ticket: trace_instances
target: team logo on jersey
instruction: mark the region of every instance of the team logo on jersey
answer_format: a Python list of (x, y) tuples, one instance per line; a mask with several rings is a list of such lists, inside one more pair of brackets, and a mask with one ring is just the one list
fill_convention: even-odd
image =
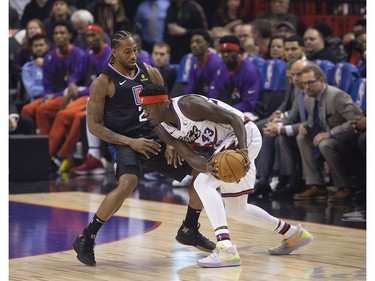
[(135, 103), (136, 105), (140, 105), (140, 99), (139, 95), (143, 88), (142, 85), (138, 85), (133, 87), (132, 86), (133, 98), (134, 96)]
[(150, 80), (142, 73), (140, 79), (141, 82)]
[(201, 131), (195, 126), (193, 126), (193, 127), (185, 136), (181, 137), (178, 138), (184, 142), (189, 143), (194, 143), (201, 135)]

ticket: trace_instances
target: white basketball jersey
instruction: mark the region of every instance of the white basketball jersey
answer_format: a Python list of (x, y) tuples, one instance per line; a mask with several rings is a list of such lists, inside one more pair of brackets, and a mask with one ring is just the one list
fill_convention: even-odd
[[(234, 136), (234, 131), (230, 124), (220, 124), (212, 122), (213, 121), (203, 120), (197, 121), (189, 119), (180, 108), (179, 103), (180, 99), (185, 96), (181, 96), (171, 99), (171, 108), (176, 116), (177, 118), (178, 124), (177, 128), (164, 122), (160, 124), (171, 136), (187, 143), (194, 143), (201, 146), (218, 148), (222, 142), (230, 136)], [(236, 114), (244, 121), (244, 114), (240, 111), (219, 100), (209, 98), (202, 96), (196, 95), (204, 99)]]

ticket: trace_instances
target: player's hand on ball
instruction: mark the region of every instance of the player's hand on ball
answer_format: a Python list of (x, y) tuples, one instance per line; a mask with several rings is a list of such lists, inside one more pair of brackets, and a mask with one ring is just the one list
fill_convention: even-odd
[(216, 157), (212, 157), (210, 161), (208, 161), (207, 166), (207, 171), (211, 173), (215, 178), (220, 180), (220, 176), (219, 178), (217, 163), (218, 164), (216, 159), (214, 158)]
[(245, 158), (246, 162), (245, 166), (246, 168), (246, 173), (247, 173), (250, 167), (250, 161), (248, 155), (248, 150), (247, 148), (243, 148), (241, 149), (237, 149), (237, 151), (241, 153), (241, 155)]

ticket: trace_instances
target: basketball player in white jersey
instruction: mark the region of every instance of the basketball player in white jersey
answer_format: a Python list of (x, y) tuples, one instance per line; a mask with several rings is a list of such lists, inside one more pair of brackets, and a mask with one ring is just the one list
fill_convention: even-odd
[[(254, 160), (258, 155), (262, 142), (261, 135), (255, 124), (245, 118), (243, 113), (220, 101), (193, 94), (169, 99), (166, 89), (162, 86), (154, 85), (147, 85), (140, 94), (140, 102), (146, 117), (155, 128), (157, 135), (167, 144), (173, 146), (176, 152), (195, 169), (199, 172), (194, 184), (195, 189), (200, 197), (206, 212), (214, 229), (217, 240), (216, 248), (211, 255), (198, 261), (198, 265), (205, 267), (215, 267), (236, 266), (240, 265), (240, 258), (235, 245), (231, 243), (226, 216), (231, 218), (255, 226), (276, 232), (285, 236), (281, 246), (269, 249), (269, 253), (275, 255), (285, 255), (307, 244), (312, 241), (313, 236), (300, 225), (294, 226), (272, 216), (262, 209), (256, 206), (247, 203), (247, 195), (252, 192), (255, 180), (255, 171)], [(188, 144), (197, 144), (201, 146), (213, 147), (215, 151), (213, 155), (225, 149), (237, 149), (247, 158), (248, 173), (237, 183), (226, 183), (217, 179), (218, 175), (211, 156), (210, 161), (194, 152)], [(169, 164), (178, 165), (177, 160), (168, 159)], [(219, 186), (222, 199), (216, 190)]]

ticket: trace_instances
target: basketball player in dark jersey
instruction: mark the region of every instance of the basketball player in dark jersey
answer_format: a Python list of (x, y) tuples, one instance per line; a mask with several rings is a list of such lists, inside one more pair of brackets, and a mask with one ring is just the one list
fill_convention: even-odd
[[(93, 82), (90, 87), (90, 97), (87, 107), (87, 117), (88, 127), (91, 133), (109, 144), (115, 163), (115, 173), (119, 180), (117, 187), (106, 196), (90, 223), (76, 239), (72, 247), (77, 253), (78, 260), (87, 265), (96, 265), (94, 252), (95, 238), (99, 230), (108, 219), (119, 210), (125, 199), (135, 190), (144, 167), (156, 171), (180, 181), (187, 175), (192, 174), (192, 167), (173, 156), (173, 150), (168, 150), (168, 164), (165, 156), (166, 146), (159, 140), (145, 117), (139, 102), (139, 94), (144, 86), (151, 83), (163, 85), (163, 78), (157, 69), (136, 60), (138, 52), (136, 43), (132, 35), (125, 31), (119, 31), (113, 37), (111, 43), (112, 53), (109, 63)], [(176, 236), (177, 241), (186, 245), (191, 245), (205, 251), (212, 251), (216, 245), (200, 234), (198, 219), (203, 206), (192, 185), (189, 190), (190, 198), (187, 214)]]

